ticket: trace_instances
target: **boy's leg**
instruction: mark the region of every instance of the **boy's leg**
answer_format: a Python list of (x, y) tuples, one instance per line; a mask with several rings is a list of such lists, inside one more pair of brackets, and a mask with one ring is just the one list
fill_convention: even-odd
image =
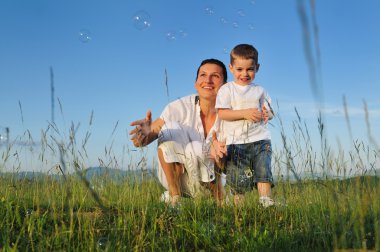
[(227, 161), (225, 165), (226, 179), (226, 183), (230, 188), (233, 195), (233, 202), (235, 206), (239, 206), (243, 204), (245, 197), (245, 193), (252, 190), (253, 186), (252, 175), (253, 175), (250, 169), (250, 144), (239, 144), (235, 145), (228, 145), (228, 152)]
[(268, 139), (264, 141), (261, 141), (255, 144), (254, 151), (255, 152), (254, 165), (255, 169), (254, 169), (258, 192), (259, 196), (259, 203), (265, 207), (272, 206), (274, 203), (271, 197), (271, 190), (273, 177), (271, 171), (271, 153), (272, 155), (271, 143)]
[(257, 183), (258, 193), (260, 197), (271, 197), (271, 183), (269, 182), (259, 182)]

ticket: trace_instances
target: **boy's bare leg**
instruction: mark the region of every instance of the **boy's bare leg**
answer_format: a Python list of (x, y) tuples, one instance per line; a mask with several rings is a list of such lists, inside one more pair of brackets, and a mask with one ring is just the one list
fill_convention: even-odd
[(258, 182), (257, 185), (258, 189), (258, 193), (260, 197), (271, 197), (271, 183), (267, 182)]
[(183, 171), (182, 165), (178, 163), (169, 163), (165, 162), (163, 155), (162, 149), (158, 149), (158, 155), (159, 161), (163, 170), (165, 174), (169, 189), (169, 193), (172, 199), (172, 205), (175, 205), (177, 201), (178, 201), (181, 194), (181, 189), (180, 176), (182, 175)]

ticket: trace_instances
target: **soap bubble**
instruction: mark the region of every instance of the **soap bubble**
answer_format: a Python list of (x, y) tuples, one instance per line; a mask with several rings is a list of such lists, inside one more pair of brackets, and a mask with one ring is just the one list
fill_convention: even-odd
[(108, 240), (106, 237), (102, 237), (98, 240), (97, 244), (98, 248), (102, 250), (105, 250), (107, 246)]
[(223, 48), (223, 53), (225, 54), (229, 54), (229, 49), (226, 47)]
[(228, 24), (228, 20), (224, 17), (220, 17), (220, 19), (219, 20), (222, 25), (227, 25)]
[(254, 28), (253, 24), (248, 24), (248, 28), (251, 30), (254, 30)]
[(239, 27), (239, 23), (237, 21), (233, 21), (235, 22), (232, 22), (232, 27), (234, 28), (238, 28)]
[(205, 8), (205, 13), (208, 15), (213, 15), (215, 13), (213, 8), (209, 6)]
[(4, 141), (5, 143), (7, 141), (7, 137), (5, 133), (3, 135), (0, 131), (0, 143)]
[(168, 31), (167, 33), (166, 31), (166, 36), (167, 40), (171, 41), (175, 41), (177, 39), (177, 35), (175, 31)]
[(79, 40), (84, 43), (88, 43), (92, 38), (91, 36), (91, 32), (89, 30), (85, 29), (81, 29), (79, 32)]
[(139, 30), (144, 30), (150, 27), (151, 25), (151, 19), (150, 14), (143, 10), (139, 10), (141, 11), (138, 11), (134, 14), (132, 20), (133, 18), (134, 27)]
[(27, 215), (25, 216), (31, 216), (33, 213), (33, 209), (27, 209), (25, 214)]
[(245, 10), (239, 9), (237, 12), (238, 16), (241, 17), (245, 17), (246, 15), (244, 11)]
[(181, 39), (182, 38), (186, 38), (188, 35), (187, 31), (184, 29), (179, 29), (178, 33)]
[(202, 231), (209, 236), (212, 236), (216, 234), (217, 229), (214, 224), (208, 222), (204, 222), (202, 225), (202, 229), (203, 229)]

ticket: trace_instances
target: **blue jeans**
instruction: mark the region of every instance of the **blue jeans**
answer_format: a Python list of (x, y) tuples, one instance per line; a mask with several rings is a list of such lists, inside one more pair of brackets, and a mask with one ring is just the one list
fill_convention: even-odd
[(269, 182), (273, 185), (273, 179), (271, 171), (271, 163), (272, 149), (270, 140), (263, 140), (245, 144), (233, 144), (228, 146), (228, 153), (226, 167), (226, 184), (231, 187), (234, 193), (244, 193), (251, 190), (256, 187), (258, 182)]

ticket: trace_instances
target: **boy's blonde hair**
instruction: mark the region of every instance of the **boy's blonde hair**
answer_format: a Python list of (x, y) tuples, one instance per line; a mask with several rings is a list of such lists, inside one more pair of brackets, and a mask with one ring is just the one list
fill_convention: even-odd
[(256, 49), (256, 48), (251, 45), (247, 44), (239, 44), (233, 48), (230, 54), (230, 64), (233, 65), (235, 59), (238, 58), (248, 59), (252, 59), (257, 66), (258, 62), (258, 52)]

